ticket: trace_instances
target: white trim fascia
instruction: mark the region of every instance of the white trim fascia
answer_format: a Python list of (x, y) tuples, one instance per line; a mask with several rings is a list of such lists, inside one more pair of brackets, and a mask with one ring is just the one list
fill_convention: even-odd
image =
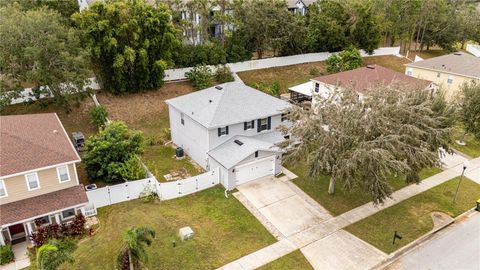
[(77, 185), (81, 184), (79, 183), (79, 179), (76, 167), (76, 164), (75, 163), (71, 165), (74, 167), (74, 171), (76, 179), (76, 181)]
[(35, 216), (12, 223), (0, 225), (0, 228), (6, 228), (12, 225), (23, 223), (27, 222), (32, 221), (40, 217), (41, 217), (54, 214), (68, 209), (74, 208), (78, 208), (84, 206), (85, 206), (90, 202), (84, 202), (86, 203), (79, 204), (72, 206), (53, 211), (39, 215)]
[[(69, 182), (70, 180), (71, 182), (71, 176), (69, 170), (68, 165), (63, 165), (61, 166), (57, 166), (56, 168), (58, 180), (60, 184)], [(66, 168), (66, 174), (67, 172), (68, 179), (64, 181), (61, 181), (61, 178), (59, 169), (63, 167)]]
[[(25, 173), (24, 177), (26, 181), (28, 191), (32, 191), (37, 190), (41, 188), (40, 181), (38, 175), (38, 173), (37, 172), (34, 172), (26, 174)], [(28, 178), (27, 176), (29, 175), (35, 175), (37, 182), (38, 186), (37, 187), (32, 189), (31, 187), (30, 189)]]
[(78, 160), (81, 160), (81, 158), (78, 153), (73, 144), (73, 143), (68, 135), (68, 134), (65, 129), (57, 114), (58, 113), (54, 113), (57, 120), (62, 128), (63, 131), (72, 149), (77, 157)]
[(465, 77), (474, 79), (475, 80), (480, 80), (480, 77), (476, 77), (471, 75), (467, 75), (454, 72), (443, 70), (434, 69), (430, 68), (423, 67), (413, 66), (409, 64), (403, 64), (408, 67), (421, 69), (431, 71), (443, 73), (447, 74), (451, 74), (453, 75)]
[(72, 164), (77, 163), (82, 161), (80, 160), (73, 160), (75, 161), (70, 161), (62, 163), (56, 164), (38, 168), (20, 172), (8, 175), (2, 176), (0, 177), (3, 179), (9, 178), (17, 176), (40, 171), (53, 168), (64, 165)]
[(8, 197), (8, 192), (6, 188), (6, 186), (4, 180), (5, 179), (0, 179), (0, 185), (2, 186), (5, 193), (5, 195), (1, 196), (0, 197), (0, 198), (4, 198)]

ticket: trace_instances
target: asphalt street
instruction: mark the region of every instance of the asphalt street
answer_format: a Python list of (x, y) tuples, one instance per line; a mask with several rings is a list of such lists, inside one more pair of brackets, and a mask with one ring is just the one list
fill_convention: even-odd
[(475, 212), (468, 217), (437, 233), (433, 238), (416, 248), (388, 266), (387, 269), (408, 270), (422, 270), (426, 269), (431, 270), (480, 270), (480, 212)]

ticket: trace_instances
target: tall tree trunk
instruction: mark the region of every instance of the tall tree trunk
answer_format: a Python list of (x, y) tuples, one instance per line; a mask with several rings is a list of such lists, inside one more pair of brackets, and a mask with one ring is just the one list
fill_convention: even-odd
[(335, 184), (336, 179), (332, 176), (330, 179), (328, 191), (328, 194), (334, 194)]
[(428, 22), (426, 22), (423, 28), (423, 31), (422, 32), (420, 44), (421, 44), (421, 49), (419, 50), (423, 51), (424, 43), (424, 37)]

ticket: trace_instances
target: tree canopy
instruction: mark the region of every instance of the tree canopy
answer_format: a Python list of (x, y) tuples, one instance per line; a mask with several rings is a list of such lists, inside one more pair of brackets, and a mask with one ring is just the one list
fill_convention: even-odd
[[(115, 121), (106, 125), (106, 128), (100, 130), (98, 134), (87, 139), (86, 144), (86, 152), (83, 157), (89, 179), (94, 180), (102, 180), (106, 182), (116, 182), (126, 180), (137, 180), (135, 179), (125, 179), (125, 175), (139, 175), (131, 172), (142, 170), (140, 162), (135, 158), (143, 153), (144, 149), (144, 138), (142, 132), (129, 131), (127, 127), (124, 123)], [(134, 168), (130, 168), (126, 166), (137, 166)]]
[[(60, 13), (43, 7), (31, 10), (23, 10), (16, 4), (0, 7), (0, 14), (0, 70), (2, 74), (0, 88), (1, 96), (7, 99), (3, 105), (7, 105), (12, 96), (7, 94), (13, 91), (20, 91), (25, 86), (33, 86), (34, 94), (48, 94), (52, 96), (54, 101), (68, 109), (72, 100), (77, 100), (82, 97), (84, 83), (89, 74), (88, 69), (87, 54), (82, 48), (76, 31), (63, 23)], [(39, 88), (44, 85), (48, 88)]]
[(171, 61), (173, 50), (180, 44), (170, 19), (170, 14), (166, 6), (162, 4), (155, 6), (148, 4), (144, 1), (121, 0), (113, 2), (96, 1), (92, 6), (82, 12), (72, 15), (77, 26), (81, 31), (84, 44), (89, 51), (92, 64), (98, 80), (105, 89), (113, 93), (135, 92), (159, 87), (163, 82), (164, 72), (167, 67), (173, 65)]
[(480, 83), (471, 82), (473, 83), (463, 85), (461, 89), (462, 90), (460, 98), (460, 119), (463, 125), (466, 132), (473, 134), (476, 138), (480, 140)]
[(359, 50), (352, 46), (344, 50), (339, 53), (331, 55), (326, 61), (327, 71), (331, 73), (335, 73), (350, 70), (355, 69), (362, 66), (363, 60)]
[(391, 194), (392, 190), (388, 180), (395, 174), (404, 175), (406, 183), (420, 182), (418, 174), (421, 169), (437, 165), (439, 161), (438, 148), (443, 146), (446, 150), (450, 141), (450, 129), (442, 126), (444, 117), (432, 111), (433, 99), (427, 91), (409, 89), (401, 85), (393, 84), (389, 86), (377, 86), (360, 99), (358, 93), (349, 89), (334, 89), (328, 98), (318, 98), (314, 109), (308, 110), (297, 107), (291, 108), (288, 112), (294, 122), (291, 128), (284, 131), (300, 142), (287, 157), (287, 161), (306, 157), (310, 176), (314, 178), (323, 175), (331, 176), (329, 193), (333, 193), (336, 182), (342, 185), (345, 190), (357, 189), (369, 194), (375, 203), (380, 203)]

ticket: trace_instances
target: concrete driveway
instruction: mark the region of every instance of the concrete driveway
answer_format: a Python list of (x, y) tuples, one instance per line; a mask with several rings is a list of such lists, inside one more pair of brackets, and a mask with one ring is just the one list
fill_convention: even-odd
[(270, 223), (281, 233), (283, 237), (287, 237), (316, 225), (324, 220), (325, 214), (319, 211), (305, 200), (285, 182), (279, 179), (272, 177), (265, 177), (244, 184), (237, 187), (238, 191), (256, 208), (266, 220)]

